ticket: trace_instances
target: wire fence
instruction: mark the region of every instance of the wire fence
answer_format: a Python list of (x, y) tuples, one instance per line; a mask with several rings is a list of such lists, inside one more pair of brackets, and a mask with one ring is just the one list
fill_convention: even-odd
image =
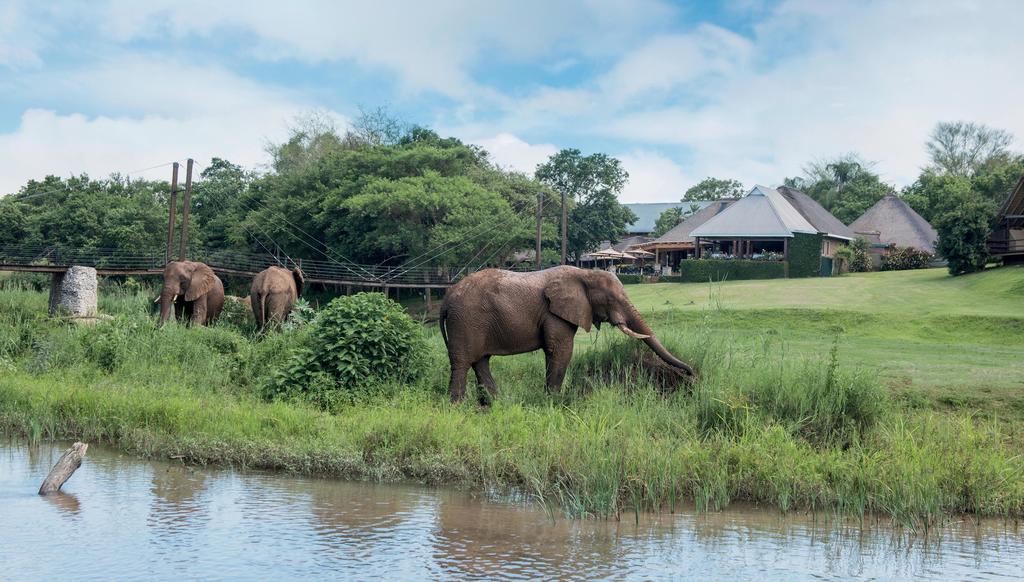
[[(391, 266), (350, 264), (334, 261), (297, 258), (286, 259), (268, 254), (256, 254), (227, 250), (200, 249), (190, 249), (188, 259), (206, 263), (216, 270), (239, 275), (252, 275), (274, 265), (300, 266), (308, 280), (328, 283), (369, 285), (382, 287), (391, 285), (414, 286), (448, 285), (469, 274), (481, 269), (482, 265), (470, 270), (463, 267), (421, 266), (405, 269), (397, 269)], [(45, 245), (0, 246), (0, 267), (49, 267), (90, 266), (101, 270), (145, 273), (160, 270), (165, 266), (164, 249), (155, 250), (127, 251), (123, 249), (95, 248), (79, 248)]]

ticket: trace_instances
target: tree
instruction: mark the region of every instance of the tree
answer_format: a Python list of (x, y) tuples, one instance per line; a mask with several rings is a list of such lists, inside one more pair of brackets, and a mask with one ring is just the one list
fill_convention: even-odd
[(843, 223), (848, 224), (855, 220), (869, 208), (893, 189), (870, 170), (872, 164), (865, 161), (856, 154), (850, 153), (835, 158), (811, 162), (804, 167), (804, 177), (785, 179), (786, 185), (803, 191), (817, 201)]
[(958, 195), (947, 207), (934, 223), (939, 238), (936, 251), (948, 261), (948, 268), (951, 275), (960, 275), (983, 270), (987, 259), (987, 240), (990, 229), (990, 220), (994, 212), (992, 205), (973, 193)]
[(654, 230), (652, 231), (651, 236), (656, 238), (661, 236), (679, 224), (682, 220), (682, 210), (678, 207), (672, 207), (662, 212), (656, 221)]
[(906, 187), (902, 192), (903, 199), (926, 220), (934, 225), (939, 216), (946, 212), (949, 206), (956, 201), (972, 196), (972, 187), (970, 178), (949, 174), (939, 174), (930, 169), (926, 169), (913, 184)]
[(927, 150), (932, 162), (932, 168), (935, 173), (966, 177), (973, 176), (979, 169), (994, 158), (1006, 155), (1008, 146), (1013, 142), (1013, 136), (1007, 132), (976, 123), (959, 121), (955, 122), (941, 122), (936, 125), (926, 145)]
[(708, 177), (685, 191), (682, 201), (712, 201), (727, 198), (740, 198), (745, 192), (744, 186), (741, 182), (730, 179), (720, 179)]
[(636, 215), (618, 202), (617, 196), (628, 180), (628, 173), (622, 168), (619, 160), (599, 152), (584, 157), (578, 149), (563, 149), (538, 166), (535, 175), (536, 179), (550, 186), (573, 203), (569, 213), (568, 254), (575, 259), (598, 248), (601, 242), (606, 240), (615, 241), (625, 234), (625, 228), (637, 219)]

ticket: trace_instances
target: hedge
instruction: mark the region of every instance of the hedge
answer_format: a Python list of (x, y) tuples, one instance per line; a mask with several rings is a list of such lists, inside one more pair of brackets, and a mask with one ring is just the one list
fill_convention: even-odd
[(780, 261), (684, 259), (680, 262), (679, 269), (681, 274), (677, 276), (663, 276), (658, 279), (662, 282), (701, 282), (727, 280), (762, 279), (785, 278), (785, 263)]
[(642, 282), (642, 276), (638, 274), (617, 274), (618, 279), (624, 284), (638, 284)]
[(808, 234), (794, 233), (794, 238), (789, 241), (789, 278), (811, 277), (820, 275), (821, 264), (822, 236), (817, 234)]

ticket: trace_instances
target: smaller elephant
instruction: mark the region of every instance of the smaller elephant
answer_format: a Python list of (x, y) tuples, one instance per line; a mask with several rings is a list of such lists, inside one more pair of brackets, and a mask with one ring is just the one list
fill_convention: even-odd
[(290, 271), (280, 266), (272, 266), (257, 274), (253, 280), (250, 297), (252, 310), (259, 330), (263, 331), (270, 322), (284, 323), (287, 319), (295, 302), (301, 295), (304, 284), (304, 275), (300, 268), (295, 268)]
[(214, 322), (222, 311), (225, 297), (223, 284), (210, 267), (203, 263), (188, 261), (172, 261), (165, 266), (163, 287), (160, 297), (160, 325), (164, 324), (169, 317), (173, 307), (176, 319), (184, 319), (194, 324), (208, 325)]

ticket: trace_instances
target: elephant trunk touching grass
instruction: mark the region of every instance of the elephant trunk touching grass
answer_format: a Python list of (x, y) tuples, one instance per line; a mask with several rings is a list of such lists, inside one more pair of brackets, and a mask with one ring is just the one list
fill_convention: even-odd
[(473, 369), (480, 384), (493, 394), (498, 390), (489, 369), (490, 356), (518, 354), (543, 349), (546, 357), (546, 383), (549, 391), (560, 390), (572, 355), (574, 337), (580, 327), (589, 332), (592, 326), (607, 322), (629, 336), (643, 341), (667, 364), (689, 378), (695, 376), (692, 367), (671, 354), (658, 340), (626, 295), (623, 285), (613, 273), (562, 266), (537, 272), (525, 273), (489, 269), (470, 275), (449, 289), (442, 306), (440, 324), (451, 365), (450, 394), (453, 402), (464, 398), (467, 369)]

